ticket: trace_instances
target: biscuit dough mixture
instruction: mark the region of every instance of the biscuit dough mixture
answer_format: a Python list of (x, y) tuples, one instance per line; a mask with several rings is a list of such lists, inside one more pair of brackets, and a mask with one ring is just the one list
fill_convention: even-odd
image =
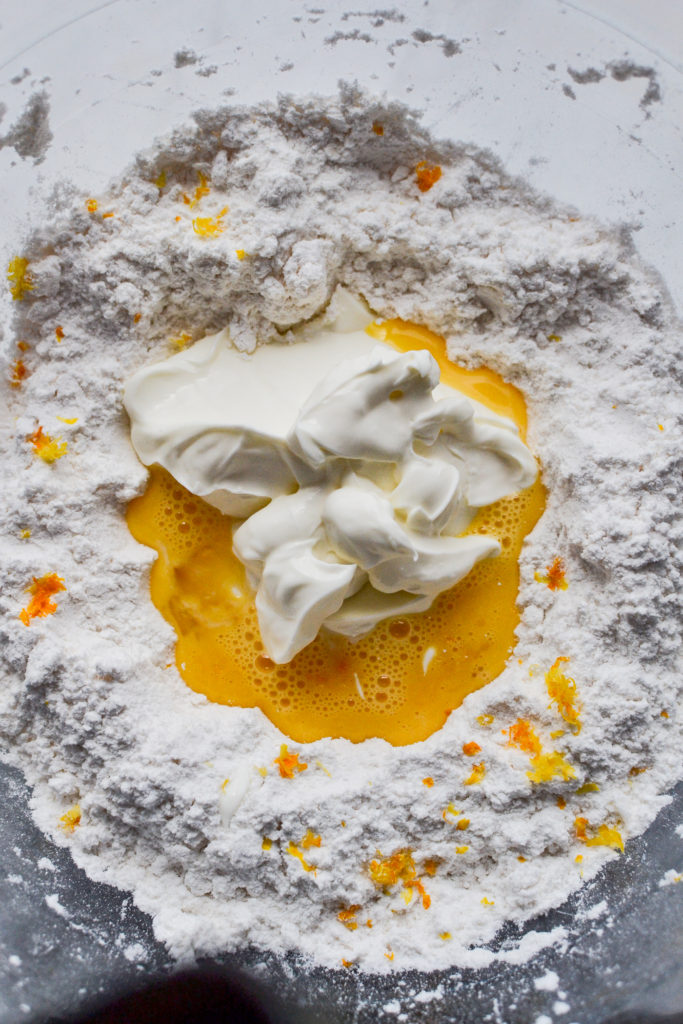
[[(138, 158), (101, 197), (77, 195), (64, 186), (9, 264), (9, 327), (2, 342), (9, 416), (3, 451), (0, 733), (4, 758), (21, 767), (34, 788), (35, 819), (94, 877), (130, 890), (174, 955), (210, 953), (251, 944), (276, 951), (297, 950), (327, 965), (375, 971), (485, 965), (496, 955), (488, 946), (505, 920), (522, 921), (559, 904), (654, 819), (676, 777), (681, 743), (676, 721), (681, 615), (680, 499), (681, 482), (679, 334), (658, 276), (638, 262), (628, 237), (535, 194), (476, 147), (433, 140), (410, 111), (347, 89), (334, 99), (282, 99), (277, 105), (207, 111)], [(214, 704), (187, 686), (174, 665), (175, 635), (150, 600), (149, 573), (156, 553), (134, 541), (126, 523), (127, 505), (146, 487), (147, 471), (136, 458), (122, 401), (124, 382), (137, 370), (225, 327), (239, 349), (287, 342), (290, 329), (322, 313), (338, 284), (364, 300), (377, 317), (422, 324), (446, 338), (450, 359), (466, 367), (486, 366), (522, 390), (529, 413), (528, 445), (541, 464), (547, 506), (521, 551), (518, 640), (501, 676), (468, 696), (429, 738), (408, 745), (328, 739), (294, 744), (260, 710)], [(520, 956), (538, 947), (527, 935)]]

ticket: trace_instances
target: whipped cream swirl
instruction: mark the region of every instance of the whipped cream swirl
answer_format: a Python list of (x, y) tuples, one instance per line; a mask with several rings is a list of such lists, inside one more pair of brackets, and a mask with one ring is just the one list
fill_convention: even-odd
[(479, 560), (500, 553), (500, 544), (491, 536), (461, 535), (479, 508), (531, 485), (537, 476), (536, 461), (519, 437), (516, 424), (439, 382), (439, 365), (426, 350), (401, 353), (364, 332), (372, 317), (361, 303), (339, 290), (326, 317), (292, 345), (264, 345), (248, 356), (233, 347), (225, 330), (162, 362), (138, 371), (127, 384), (124, 401), (131, 420), (133, 445), (144, 464), (160, 463), (183, 486), (241, 522), (233, 532), (233, 551), (245, 566), (253, 589), (263, 644), (272, 661), (286, 663), (315, 638), (321, 628), (354, 638), (369, 632), (383, 618), (426, 610), (437, 595), (462, 579)]

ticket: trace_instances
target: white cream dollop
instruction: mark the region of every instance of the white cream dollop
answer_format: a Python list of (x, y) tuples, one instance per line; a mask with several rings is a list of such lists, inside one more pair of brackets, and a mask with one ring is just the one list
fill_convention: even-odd
[(439, 382), (439, 366), (427, 351), (400, 352), (371, 338), (364, 329), (372, 319), (364, 305), (339, 289), (325, 318), (306, 329), (303, 341), (261, 346), (248, 356), (232, 346), (226, 330), (202, 340), (188, 350), (137, 372), (126, 385), (124, 401), (131, 420), (133, 445), (144, 465), (161, 464), (187, 489), (243, 523), (234, 530), (233, 547), (256, 592), (256, 605), (264, 648), (276, 663), (285, 663), (315, 638), (321, 628), (358, 638), (384, 618), (427, 609), (437, 595), (463, 578), (480, 559), (500, 553), (496, 539), (478, 535), (460, 536), (478, 508), (532, 485), (538, 473), (535, 460), (519, 436), (516, 424)]

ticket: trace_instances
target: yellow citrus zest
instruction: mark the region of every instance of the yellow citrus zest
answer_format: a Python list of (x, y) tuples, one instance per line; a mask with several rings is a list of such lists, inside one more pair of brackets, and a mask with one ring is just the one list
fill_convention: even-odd
[(428, 909), (431, 903), (431, 898), (426, 892), (417, 872), (411, 849), (405, 848), (397, 851), (389, 857), (379, 860), (373, 860), (369, 866), (369, 874), (371, 879), (376, 886), (388, 889), (400, 883), (402, 887), (404, 900), (409, 904), (413, 888), (420, 895), (424, 909)]
[(527, 720), (520, 719), (512, 725), (508, 731), (509, 738), (508, 745), (515, 746), (524, 752), (530, 755), (530, 765), (531, 771), (526, 772), (528, 777), (533, 783), (547, 782), (559, 776), (565, 780), (576, 777), (574, 769), (559, 751), (543, 752), (541, 741), (532, 726)]
[(287, 848), (287, 853), (300, 861), (304, 871), (316, 873), (315, 867), (307, 862), (304, 858), (302, 851), (292, 842), (290, 841)]
[(73, 832), (80, 823), (81, 821), (81, 808), (77, 803), (67, 810), (60, 818), (61, 827), (64, 831)]
[[(590, 825), (588, 819), (584, 817), (576, 817), (575, 824), (576, 838), (588, 846), (605, 846), (623, 853), (624, 849), (624, 844), (622, 836), (617, 829), (607, 826), (607, 824), (601, 824), (596, 828)], [(589, 829), (594, 833), (590, 836), (586, 833)]]
[(224, 231), (223, 217), (228, 212), (228, 207), (224, 207), (215, 218), (209, 217), (194, 218), (192, 222), (195, 233), (203, 237), (213, 237), (220, 234)]
[[(190, 206), (190, 208), (194, 208), (204, 196), (209, 194), (210, 190), (208, 183), (208, 181), (202, 172), (198, 172), (199, 184), (195, 189), (192, 199), (187, 194), (183, 194), (183, 200), (185, 204)], [(164, 176), (164, 185), (165, 183), (165, 174)], [(159, 185), (158, 187), (163, 187), (163, 185)]]
[(64, 456), (68, 447), (67, 442), (62, 442), (60, 436), (54, 439), (44, 432), (42, 426), (38, 426), (37, 428), (27, 439), (34, 449), (34, 454), (45, 462), (51, 464)]
[(178, 348), (181, 349), (185, 348), (188, 342), (192, 341), (192, 335), (184, 331), (180, 336), (170, 338), (170, 342)]
[(532, 770), (527, 773), (528, 778), (534, 783), (540, 783), (547, 782), (559, 777), (566, 781), (575, 777), (575, 770), (559, 751), (552, 751), (548, 753), (540, 753), (531, 758), (530, 765)]
[(485, 764), (482, 761), (481, 763), (473, 765), (472, 771), (468, 778), (464, 782), (465, 785), (470, 785), (479, 784), (485, 776), (486, 772)]
[(7, 278), (9, 282), (10, 292), (13, 300), (23, 300), (27, 292), (33, 290), (34, 286), (34, 282), (28, 269), (29, 261), (22, 257), (16, 257), (9, 262), (7, 273)]
[(556, 703), (559, 714), (570, 726), (575, 733), (580, 732), (581, 726), (579, 716), (582, 706), (578, 703), (578, 699), (575, 680), (565, 675), (562, 669), (562, 665), (569, 662), (569, 657), (558, 657), (545, 675), (547, 689), (552, 703)]
[(315, 835), (309, 828), (301, 841), (301, 846), (305, 849), (310, 849), (311, 847), (315, 847), (319, 848), (321, 845), (321, 835)]
[(442, 812), (442, 817), (444, 821), (447, 820), (447, 815), (450, 814), (456, 816), (462, 812), (456, 809), (451, 801), (447, 806)]

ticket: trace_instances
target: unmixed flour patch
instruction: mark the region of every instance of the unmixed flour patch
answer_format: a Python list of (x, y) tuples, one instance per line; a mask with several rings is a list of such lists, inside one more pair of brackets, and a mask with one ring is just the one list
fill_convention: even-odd
[[(35, 819), (93, 876), (132, 891), (139, 906), (153, 914), (156, 933), (179, 957), (251, 944), (278, 951), (295, 949), (333, 967), (352, 963), (367, 971), (486, 964), (496, 955), (486, 947), (505, 920), (522, 921), (559, 903), (653, 820), (676, 776), (680, 738), (675, 726), (682, 595), (677, 509), (681, 494), (679, 336), (658, 277), (639, 263), (623, 233), (582, 218), (514, 180), (484, 151), (432, 139), (409, 110), (345, 89), (337, 99), (285, 98), (275, 105), (206, 111), (136, 160), (102, 197), (60, 194), (11, 263), (14, 329), (3, 343), (12, 423), (5, 439), (6, 480), (2, 516), (1, 644), (5, 678), (0, 696), (2, 750), (33, 783)], [(519, 639), (503, 675), (467, 698), (430, 739), (406, 747), (328, 739), (280, 751), (288, 741), (258, 710), (214, 705), (185, 686), (174, 666), (174, 635), (149, 598), (150, 551), (134, 542), (125, 523), (126, 504), (145, 487), (146, 472), (134, 455), (122, 406), (122, 383), (141, 366), (224, 326), (241, 349), (288, 340), (290, 328), (318, 314), (339, 284), (365, 299), (375, 314), (422, 323), (445, 336), (453, 361), (491, 367), (524, 391), (530, 414), (529, 445), (541, 460), (548, 507), (521, 554)], [(548, 583), (555, 558), (562, 558), (565, 587)], [(421, 189), (416, 167), (431, 167), (429, 188)], [(540, 945), (526, 937), (518, 955), (531, 955)], [(305, 770), (280, 771), (296, 753)]]

